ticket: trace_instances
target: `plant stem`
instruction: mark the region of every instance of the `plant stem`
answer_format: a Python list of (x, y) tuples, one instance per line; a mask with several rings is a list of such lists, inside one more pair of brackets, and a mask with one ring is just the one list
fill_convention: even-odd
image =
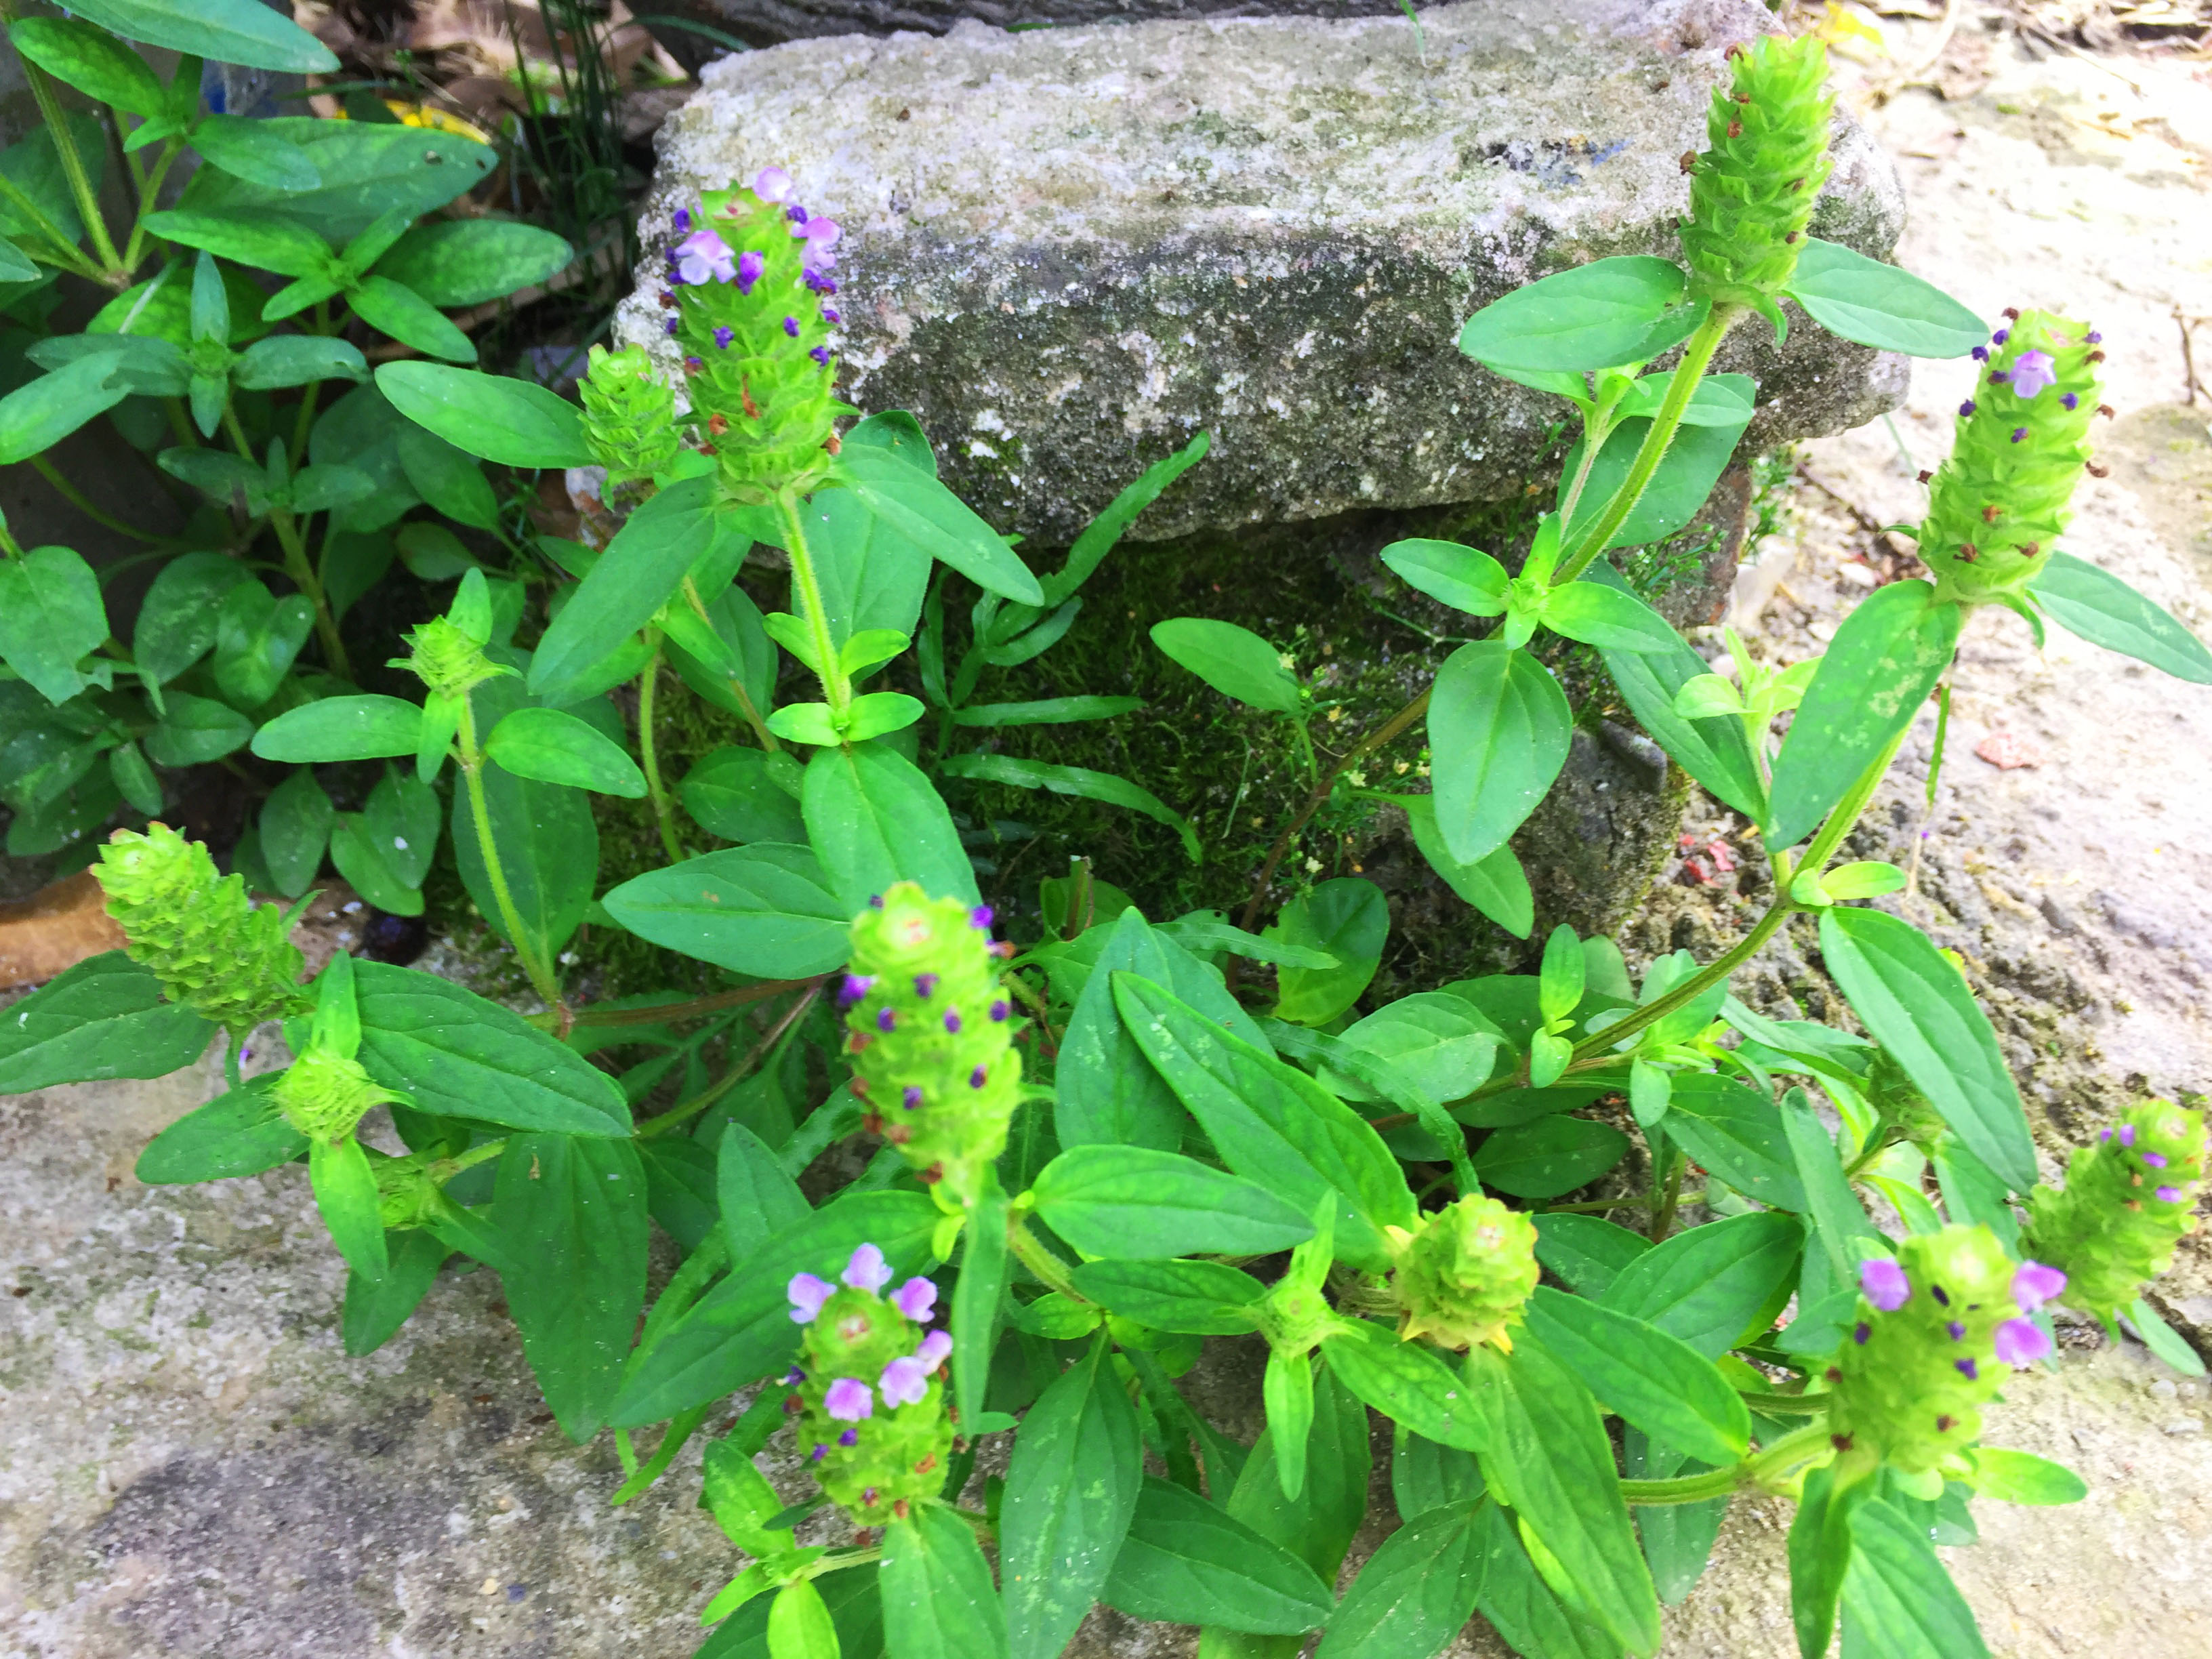
[(650, 1119), (635, 1131), (637, 1139), (649, 1139), (665, 1134), (708, 1109), (757, 1068), (769, 1051), (805, 1014), (819, 994), (821, 981), (813, 982), (724, 1076), (689, 1101)]
[[(1658, 1194), (1647, 1193), (1607, 1199), (1579, 1201), (1567, 1204), (1547, 1204), (1540, 1213), (1559, 1214), (1599, 1212), (1618, 1207), (1649, 1207), (1660, 1197)], [(1400, 1115), (1407, 1121), (1413, 1121), (1413, 1114)], [(1386, 1120), (1371, 1121), (1378, 1127)]]
[[(64, 112), (45, 71), (26, 57), (20, 65), (46, 126), (83, 223), (105, 266), (100, 277), (108, 286), (119, 289), (127, 284), (127, 271), (123, 268)], [(10, 4), (4, 11), (11, 21), (15, 9)]]
[(1009, 1220), (1008, 1245), (1017, 1258), (1048, 1288), (1078, 1302), (1088, 1302), (1074, 1287), (1066, 1267), (1029, 1229), (1025, 1220), (1017, 1218)]
[[(338, 678), (351, 681), (349, 660), (322, 585), (313, 567), (298, 526), (288, 508), (271, 503), (269, 520), (283, 550), (284, 571), (314, 609), (316, 629), (325, 652), (326, 665)], [(231, 400), (226, 399), (222, 415), (224, 428), (242, 458), (251, 463), (256, 460)], [(296, 462), (297, 457), (287, 457), (288, 464)]]
[(807, 546), (796, 495), (788, 485), (777, 489), (777, 504), (784, 523), (794, 589), (811, 634), (820, 678), (834, 724), (841, 731), (852, 700), (851, 686), (830, 632), (825, 605)]
[(31, 465), (61, 496), (84, 516), (106, 528), (136, 540), (159, 546), (179, 546), (177, 539), (141, 531), (103, 512), (80, 491), (41, 453), (28, 458)]
[(160, 190), (171, 165), (185, 146), (181, 138), (171, 138), (164, 143), (161, 153), (147, 175), (140, 193), (137, 218), (124, 252), (123, 263), (127, 270), (135, 270), (142, 255), (148, 232), (144, 222), (148, 215), (157, 210)]
[(1607, 547), (1648, 488), (1680, 426), (1684, 413), (1720, 343), (1743, 311), (1741, 306), (1717, 303), (1690, 338), (1663, 400), (1621, 486), (1587, 532), (1568, 550), (1550, 580), (1553, 586), (1573, 582)]
[(1687, 1154), (1677, 1147), (1674, 1152), (1662, 1199), (1651, 1221), (1649, 1236), (1654, 1244), (1663, 1242), (1671, 1228), (1679, 1204), (1680, 1190), (1688, 1162)]
[(456, 734), (462, 771), (476, 830), (478, 848), (499, 915), (513, 947), (537, 992), (550, 1009), (561, 1013), (563, 1030), (567, 1023), (560, 988), (549, 963), (542, 961), (526, 942), (526, 935), (511, 892), (490, 827), (486, 797), (482, 781), (483, 757), (477, 746), (471, 702), (465, 692), (458, 699), (459, 718)]
[(684, 855), (676, 833), (672, 803), (663, 784), (659, 764), (655, 733), (656, 690), (663, 660), (662, 639), (657, 629), (647, 630), (653, 653), (640, 678), (639, 714), (639, 740), (642, 765), (663, 848), (672, 863), (682, 862)]
[(100, 279), (100, 269), (82, 253), (39, 205), (20, 185), (4, 174), (0, 174), (0, 199), (3, 199), (32, 224), (33, 228), (52, 245), (48, 249), (37, 251), (37, 256), (95, 282)]
[(1832, 1446), (1826, 1424), (1815, 1424), (1787, 1435), (1755, 1455), (1729, 1468), (1665, 1480), (1643, 1481), (1623, 1480), (1619, 1484), (1621, 1496), (1630, 1505), (1653, 1506), (1692, 1503), (1724, 1496), (1747, 1486), (1763, 1487), (1798, 1464), (1828, 1453)]
[(424, 1172), (429, 1178), (441, 1184), (464, 1170), (498, 1156), (504, 1151), (509, 1137), (502, 1137), (467, 1150), (451, 1158), (441, 1160), (428, 1167)]
[[(769, 981), (679, 1003), (623, 1009), (583, 1009), (574, 1013), (571, 1022), (574, 1026), (614, 1026), (655, 1024), (670, 1021), (692, 1018), (775, 997), (787, 991), (816, 988), (826, 981), (828, 975), (803, 979)], [(540, 1016), (532, 1018), (542, 1021), (549, 1017)]]
[(1766, 1392), (1738, 1390), (1739, 1395), (1747, 1408), (1769, 1415), (1826, 1413), (1832, 1397), (1826, 1394), (1799, 1395)]
[[(747, 689), (737, 676), (726, 676), (726, 681), (763, 749), (769, 753), (777, 752), (781, 745), (775, 736), (769, 731)], [(687, 574), (683, 584), (682, 591), (691, 610), (711, 631), (714, 628), (713, 620), (692, 579)]]

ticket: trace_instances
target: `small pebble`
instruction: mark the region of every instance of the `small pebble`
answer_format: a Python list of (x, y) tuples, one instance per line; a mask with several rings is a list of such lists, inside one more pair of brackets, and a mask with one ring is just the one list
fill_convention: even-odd
[(2204, 1425), (2199, 1419), (2190, 1418), (2177, 1420), (2163, 1425), (2162, 1431), (2171, 1437), (2191, 1435), (2201, 1432)]
[(2148, 1391), (2152, 1397), (2163, 1401), (2171, 1401), (2176, 1399), (2179, 1392), (2176, 1383), (2171, 1379), (2161, 1377), (2154, 1380), (2148, 1385)]

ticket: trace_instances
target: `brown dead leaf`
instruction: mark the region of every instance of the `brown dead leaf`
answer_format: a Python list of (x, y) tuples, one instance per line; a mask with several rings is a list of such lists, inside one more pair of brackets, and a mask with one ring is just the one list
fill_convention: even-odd
[(1973, 751), (1978, 757), (2002, 769), (2040, 767), (2045, 756), (2039, 745), (2027, 738), (2008, 732), (1993, 731), (1978, 744)]

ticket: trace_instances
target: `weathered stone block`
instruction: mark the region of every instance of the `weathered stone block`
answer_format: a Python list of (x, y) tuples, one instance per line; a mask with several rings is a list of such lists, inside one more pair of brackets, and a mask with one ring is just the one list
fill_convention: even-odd
[[(773, 161), (792, 168), (806, 203), (845, 226), (846, 390), (864, 407), (913, 409), (942, 450), (949, 479), (1001, 528), (1063, 545), (1134, 471), (1202, 428), (1215, 434), (1215, 453), (1139, 523), (1146, 538), (1346, 512), (1500, 498), (1519, 489), (1562, 405), (1472, 365), (1454, 344), (1463, 318), (1519, 284), (1589, 258), (1674, 250), (1686, 189), (1677, 157), (1695, 146), (1727, 47), (1771, 23), (1752, 0), (1495, 0), (1423, 12), (1425, 58), (1404, 18), (1257, 17), (1008, 33), (964, 21), (945, 34), (810, 40), (720, 61), (665, 130), (647, 240), (665, 242), (674, 208)], [(1753, 444), (1857, 425), (1900, 398), (1905, 365), (1803, 325), (1778, 349), (1764, 329), (1740, 329), (1720, 362), (1761, 382)], [(1866, 134), (1839, 112), (1837, 166), (1814, 229), (1868, 253), (1887, 253), (1902, 228), (1902, 202), (1892, 168)], [(661, 340), (651, 278), (617, 322), (624, 338)]]

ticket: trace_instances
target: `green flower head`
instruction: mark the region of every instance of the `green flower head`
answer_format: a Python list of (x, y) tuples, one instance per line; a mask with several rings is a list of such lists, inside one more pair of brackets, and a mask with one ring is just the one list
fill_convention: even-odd
[(1536, 1231), (1528, 1217), (1487, 1196), (1470, 1195), (1426, 1218), (1418, 1231), (1389, 1230), (1396, 1258), (1390, 1285), (1402, 1311), (1400, 1335), (1407, 1340), (1424, 1335), (1446, 1348), (1464, 1351), (1487, 1340), (1507, 1352), (1512, 1348), (1509, 1326), (1520, 1322), (1522, 1308), (1538, 1284), (1540, 1271), (1534, 1252)]
[(1894, 1257), (1875, 1257), (1861, 1263), (1859, 1316), (1826, 1376), (1832, 1389), (1830, 1415), (1838, 1449), (1869, 1449), (1908, 1474), (1932, 1470), (1978, 1440), (1981, 1407), (1996, 1395), (2008, 1367), (2033, 1363), (2051, 1352), (2050, 1339), (2029, 1316), (2065, 1286), (2065, 1275), (2037, 1261), (2014, 1265), (1988, 1227), (1955, 1225), (1902, 1241)]
[(833, 219), (811, 214), (795, 200), (793, 182), (783, 168), (763, 168), (750, 186), (704, 194), (698, 215), (680, 210), (676, 216), (680, 239), (669, 252), (663, 303), (671, 312), (665, 327), (681, 348), (690, 399), (726, 487), (738, 500), (763, 500), (785, 486), (804, 491), (821, 478), (836, 447), (832, 418), (854, 412), (831, 395), (836, 373), (831, 331), (841, 322), (834, 271), (841, 229)]
[(209, 1020), (240, 1034), (266, 1020), (306, 1012), (313, 1004), (297, 982), (305, 959), (289, 941), (283, 913), (272, 907), (254, 907), (246, 896), (242, 875), (219, 876), (204, 846), (155, 821), (143, 835), (118, 829), (102, 848), (95, 874), (106, 896), (106, 910), (125, 932), (127, 955), (155, 973), (169, 1000), (190, 1006)]
[(848, 1027), (854, 1091), (867, 1105), (869, 1126), (890, 1141), (927, 1182), (944, 1181), (946, 1194), (962, 1203), (975, 1196), (982, 1170), (1001, 1153), (1020, 1091), (1020, 1060), (1012, 1047), (1012, 1008), (999, 982), (996, 948), (988, 940), (991, 909), (951, 898), (931, 899), (913, 882), (895, 884), (854, 922), (852, 965), (837, 996)]
[(947, 1332), (925, 1329), (937, 1311), (938, 1287), (927, 1278), (912, 1277), (885, 1296), (892, 1273), (878, 1246), (865, 1243), (854, 1249), (836, 1285), (802, 1272), (787, 1286), (792, 1319), (805, 1327), (801, 1362), (785, 1378), (800, 1454), (829, 1496), (864, 1527), (907, 1516), (912, 1504), (936, 1496), (945, 1480), (944, 1462), (951, 1447), (955, 1422), (945, 1400), (945, 1364), (954, 1342)]
[(2137, 1297), (2145, 1284), (2169, 1268), (2179, 1240), (2196, 1229), (2194, 1208), (2203, 1188), (2207, 1133), (2202, 1113), (2154, 1100), (2131, 1108), (2118, 1124), (2104, 1129), (2096, 1143), (2072, 1153), (2063, 1190), (2039, 1185), (2029, 1196), (2028, 1247), (2069, 1274), (2068, 1304), (2108, 1320)]
[(646, 350), (634, 344), (611, 354), (604, 345), (593, 345), (588, 353), (588, 371), (578, 387), (583, 402), (585, 440), (595, 458), (606, 468), (610, 490), (648, 479), (673, 465), (680, 448), (672, 389), (659, 379)]
[(273, 1091), (283, 1117), (295, 1130), (312, 1139), (334, 1143), (350, 1134), (362, 1116), (379, 1103), (411, 1103), (409, 1097), (379, 1085), (357, 1061), (319, 1045), (311, 1044), (280, 1077)]
[(1829, 148), (1832, 98), (1824, 91), (1827, 68), (1824, 45), (1810, 37), (1762, 36), (1747, 47), (1732, 48), (1732, 85), (1715, 91), (1708, 118), (1708, 149), (1684, 161), (1692, 176), (1690, 216), (1680, 224), (1680, 240), (1692, 275), (1692, 292), (1721, 303), (1745, 304), (1773, 315), (1775, 297), (1793, 276), (1816, 198), (1832, 167)]
[(1954, 450), (1931, 481), (1928, 515), (1919, 532), (1918, 552), (1935, 575), (1938, 599), (2022, 604), (2019, 592), (2041, 573), (2070, 518), (2069, 499), (2092, 454), (2086, 438), (2090, 420), (2100, 409), (2100, 335), (2081, 324), (2045, 312), (2007, 313), (2011, 323), (1972, 355), (1984, 369), (1972, 394), (1960, 404)]

